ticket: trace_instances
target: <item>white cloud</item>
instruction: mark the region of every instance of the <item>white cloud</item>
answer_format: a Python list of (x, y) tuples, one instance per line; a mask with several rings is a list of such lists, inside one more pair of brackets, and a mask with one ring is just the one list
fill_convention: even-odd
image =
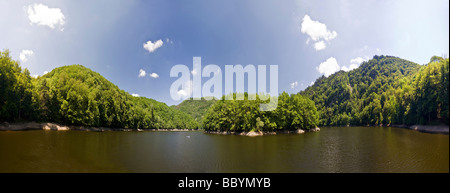
[(347, 66), (343, 66), (342, 69), (343, 70), (347, 72), (352, 70), (358, 68), (361, 63), (365, 61), (363, 58), (359, 57), (355, 58), (350, 60), (350, 64), (347, 68)]
[(44, 71), (43, 74), (44, 75), (48, 73), (48, 71)]
[(342, 70), (347, 72), (352, 70), (358, 68), (358, 65), (352, 64), (351, 63), (349, 67), (345, 66), (342, 67)]
[(140, 97), (140, 95), (138, 94), (132, 93), (131, 95), (134, 97)]
[(184, 100), (191, 96), (191, 94), (193, 90), (193, 84), (191, 80), (186, 82), (183, 85), (183, 87), (184, 89), (179, 90), (177, 93), (179, 97), (183, 100)]
[(358, 64), (358, 65), (364, 61), (365, 61), (363, 58), (359, 57), (353, 59), (352, 60), (351, 58), (350, 63), (354, 64)]
[(27, 8), (28, 19), (29, 19), (31, 23), (29, 24), (35, 24), (40, 25), (47, 26), (53, 29), (58, 25), (60, 26), (60, 30), (63, 31), (64, 29), (63, 27), (65, 23), (65, 17), (60, 8), (49, 8), (48, 6), (38, 3), (40, 4), (34, 3), (36, 4), (30, 5)]
[(314, 21), (307, 15), (305, 15), (302, 21), (301, 27), (301, 31), (302, 33), (306, 33), (313, 41), (318, 41), (322, 39), (323, 39), (327, 41), (334, 39), (337, 35), (337, 31), (329, 31), (326, 26), (325, 24), (321, 23), (318, 21)]
[(36, 74), (34, 75), (33, 75), (30, 77), (37, 78), (40, 76)]
[(310, 86), (314, 85), (314, 81), (310, 81), (312, 82), (308, 85)]
[(313, 21), (310, 17), (309, 15), (305, 15), (302, 20), (301, 28), (301, 32), (308, 35), (309, 37), (306, 42), (306, 44), (309, 44), (310, 40), (317, 42), (313, 45), (317, 51), (325, 49), (326, 47), (324, 40), (328, 42), (329, 41), (337, 37), (337, 32), (335, 31), (330, 31), (328, 30), (326, 25), (317, 21)]
[(334, 57), (330, 57), (324, 62), (323, 62), (315, 69), (319, 71), (319, 73), (323, 74), (327, 77), (332, 74), (340, 70), (340, 66), (338, 65), (337, 61)]
[(322, 50), (326, 48), (326, 43), (325, 45), (324, 41), (318, 41), (320, 42), (316, 42), (314, 45), (315, 50), (317, 51)]
[(157, 49), (159, 48), (163, 45), (163, 41), (160, 39), (153, 43), (152, 41), (147, 41), (147, 42), (143, 44), (144, 49), (148, 50), (151, 54), (152, 53)]
[(291, 83), (290, 82), (290, 87), (293, 88), (297, 87), (298, 85), (298, 81), (296, 81)]
[(146, 72), (145, 70), (141, 69), (140, 68), (138, 77), (145, 77), (147, 73)]
[(28, 60), (28, 56), (30, 56), (34, 54), (35, 53), (31, 50), (22, 50), (22, 51), (19, 55), (19, 57), (22, 62), (26, 62)]
[(149, 76), (153, 78), (158, 78), (159, 76), (159, 75), (155, 73), (151, 73)]

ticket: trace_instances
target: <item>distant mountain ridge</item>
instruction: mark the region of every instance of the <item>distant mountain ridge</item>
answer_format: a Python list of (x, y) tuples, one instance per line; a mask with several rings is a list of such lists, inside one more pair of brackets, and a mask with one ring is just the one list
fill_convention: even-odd
[(190, 98), (181, 102), (180, 104), (170, 106), (173, 108), (179, 110), (188, 114), (193, 117), (195, 121), (197, 121), (201, 126), (204, 117), (209, 108), (215, 103), (217, 102), (217, 98), (212, 98), (211, 100), (207, 100), (203, 97), (202, 96), (201, 100), (193, 100), (193, 98)]

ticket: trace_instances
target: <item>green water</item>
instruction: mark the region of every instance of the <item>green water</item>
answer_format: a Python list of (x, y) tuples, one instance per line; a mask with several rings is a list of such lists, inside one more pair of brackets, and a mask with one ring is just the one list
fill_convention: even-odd
[(200, 132), (99, 132), (73, 131), (16, 131), (0, 132), (0, 172), (296, 172), (444, 172), (449, 173), (449, 135), (423, 133), (399, 128), (373, 127), (330, 127), (322, 128), (320, 132), (295, 135), (282, 135), (255, 137), (204, 134)]

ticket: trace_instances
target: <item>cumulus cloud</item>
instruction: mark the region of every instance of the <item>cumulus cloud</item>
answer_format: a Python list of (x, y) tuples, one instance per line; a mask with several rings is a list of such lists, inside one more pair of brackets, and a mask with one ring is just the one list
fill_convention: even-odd
[(298, 81), (296, 81), (291, 83), (290, 82), (290, 87), (293, 88), (297, 87), (298, 85)]
[(316, 42), (314, 45), (315, 50), (317, 51), (322, 50), (326, 48), (326, 45), (324, 41), (318, 41), (320, 42)]
[(358, 68), (361, 63), (365, 61), (363, 58), (359, 57), (355, 58), (350, 60), (350, 64), (347, 68), (347, 66), (343, 66), (342, 69), (343, 70), (347, 72), (352, 70)]
[(329, 41), (337, 37), (337, 32), (328, 30), (326, 25), (317, 21), (312, 20), (309, 15), (305, 15), (302, 20), (301, 28), (301, 32), (308, 35), (309, 37), (306, 42), (306, 44), (309, 44), (310, 40), (314, 41), (315, 42), (314, 47), (317, 51), (325, 49), (326, 47), (325, 41)]
[(159, 48), (163, 45), (163, 41), (161, 39), (159, 40), (155, 41), (157, 42), (147, 41), (147, 42), (143, 44), (144, 49), (148, 50), (151, 54), (152, 53), (157, 49)]
[(28, 56), (30, 56), (34, 54), (35, 53), (31, 50), (22, 50), (22, 51), (19, 55), (19, 57), (22, 62), (26, 62), (28, 60)]
[(138, 94), (132, 93), (131, 95), (134, 97), (140, 97), (140, 95)]
[(326, 25), (318, 21), (314, 21), (307, 15), (305, 15), (302, 21), (301, 27), (301, 31), (302, 33), (306, 33), (313, 41), (318, 41), (322, 39), (326, 40), (328, 41), (333, 39), (337, 36), (337, 32), (335, 31), (330, 31), (328, 30)]
[(44, 71), (43, 74), (44, 75), (48, 73), (48, 71)]
[(193, 89), (193, 84), (191, 79), (190, 81), (188, 81), (184, 83), (183, 84), (183, 89), (179, 90), (177, 93), (179, 97), (183, 100), (184, 100), (190, 97), (192, 93)]
[(54, 30), (55, 26), (60, 26), (60, 30), (63, 31), (63, 27), (65, 23), (65, 17), (60, 8), (49, 8), (48, 6), (38, 3), (40, 4), (34, 3), (36, 4), (29, 5), (27, 8), (28, 19), (30, 20), (30, 24), (35, 24), (44, 26), (48, 26), (50, 28)]
[(319, 73), (323, 74), (327, 77), (332, 74), (340, 70), (340, 66), (339, 66), (337, 61), (334, 57), (330, 57), (324, 62), (323, 62), (315, 69), (319, 71)]
[(351, 58), (350, 63), (354, 63), (359, 64), (363, 62), (364, 61), (365, 61), (363, 58), (359, 57), (353, 59), (352, 60)]
[(145, 77), (147, 73), (146, 72), (145, 70), (141, 69), (140, 68), (138, 77)]
[(158, 78), (159, 76), (159, 75), (155, 73), (151, 73), (149, 76), (153, 78)]
[[(323, 62), (317, 67), (315, 68), (322, 74), (323, 74), (327, 77), (332, 74), (340, 70), (346, 71), (346, 72), (350, 71), (359, 67), (361, 63), (367, 60), (360, 57), (357, 57), (350, 60), (350, 64), (348, 66), (344, 66), (340, 67), (337, 61), (334, 57), (330, 57), (324, 62)], [(311, 82), (312, 85), (315, 82)]]

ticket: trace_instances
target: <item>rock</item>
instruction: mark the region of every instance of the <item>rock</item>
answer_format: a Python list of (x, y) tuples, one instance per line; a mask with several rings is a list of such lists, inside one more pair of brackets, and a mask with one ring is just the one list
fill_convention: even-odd
[(317, 127), (309, 130), (312, 132), (316, 132), (320, 131), (320, 128)]
[(257, 136), (262, 136), (263, 134), (263, 132), (259, 131), (258, 132), (252, 131), (249, 132), (244, 135), (248, 136), (252, 136), (250, 137)]
[(42, 125), (42, 129), (45, 130), (51, 130), (62, 131), (69, 130), (70, 128), (66, 126), (61, 126), (57, 124), (51, 123), (46, 123)]

